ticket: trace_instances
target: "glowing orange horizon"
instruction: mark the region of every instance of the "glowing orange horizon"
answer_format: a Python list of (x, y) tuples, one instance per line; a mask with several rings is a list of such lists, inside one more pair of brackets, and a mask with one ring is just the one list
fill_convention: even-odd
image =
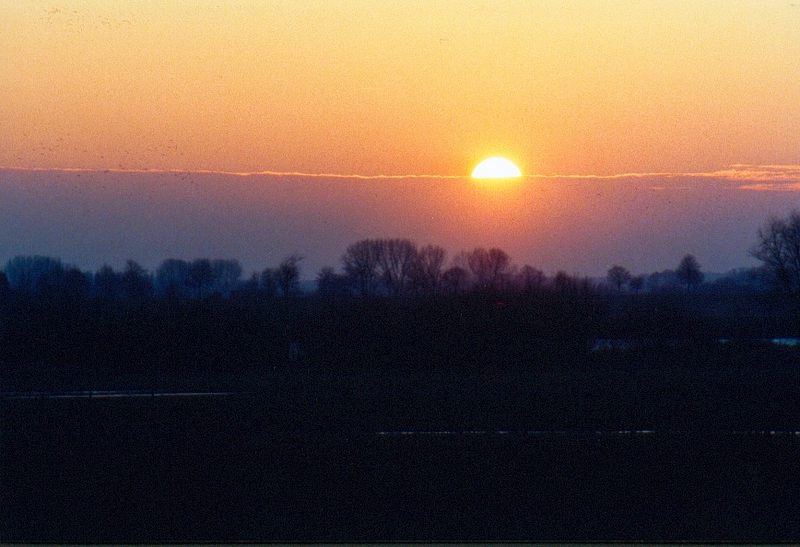
[[(706, 171), (668, 172), (632, 172), (609, 174), (577, 174), (571, 173), (529, 174), (519, 175), (523, 179), (609, 181), (629, 179), (692, 179), (696, 180), (709, 179), (739, 183), (750, 183), (738, 187), (745, 189), (795, 189), (800, 182), (800, 164), (765, 165), (747, 164), (735, 164), (725, 168)], [(466, 180), (474, 177), (465, 175), (431, 174), (377, 174), (313, 173), (308, 172), (263, 170), (255, 171), (232, 171), (201, 169), (158, 169), (62, 167), (44, 167), (0, 166), (0, 171), (83, 173), (140, 174), (170, 174), (179, 175), (188, 174), (245, 177), (316, 178), (362, 180)]]
[(318, 173), (463, 173), (488, 150), (500, 150), (543, 173), (689, 172), (738, 163), (795, 163), (800, 145), (800, 81), (796, 77), (796, 60), (800, 55), (800, 26), (791, 7), (776, 4), (667, 2), (653, 4), (573, 3), (558, 4), (443, 2), (421, 6), (357, 1), (337, 4), (254, 1), (197, 8), (194, 2), (132, 3), (122, 0), (63, 1), (57, 8), (23, 0), (6, 5), (0, 38), (1, 104), (6, 105), (0, 125), (0, 164), (36, 167), (80, 165), (89, 167), (257, 172), (265, 165), (277, 172)]

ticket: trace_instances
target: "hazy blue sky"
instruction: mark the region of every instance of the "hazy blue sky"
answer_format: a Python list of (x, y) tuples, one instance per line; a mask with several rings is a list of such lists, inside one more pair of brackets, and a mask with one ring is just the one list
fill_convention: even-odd
[(310, 279), (322, 265), (337, 265), (347, 244), (364, 237), (409, 237), (421, 244), (431, 242), (445, 246), (452, 253), (475, 246), (498, 246), (507, 250), (518, 264), (529, 263), (548, 272), (563, 269), (573, 274), (600, 275), (615, 262), (641, 272), (674, 267), (684, 253), (693, 252), (707, 271), (721, 271), (754, 263), (748, 254), (759, 225), (771, 214), (783, 214), (800, 203), (795, 184), (784, 175), (744, 173), (751, 178), (771, 181), (734, 180), (741, 175), (722, 178), (704, 174), (675, 177), (646, 176), (612, 179), (523, 179), (505, 188), (487, 187), (468, 179), (387, 179), (371, 180), (202, 174), (0, 171), (0, 263), (19, 253), (52, 255), (91, 270), (106, 262), (120, 268), (129, 257), (152, 269), (164, 258), (238, 258), (248, 272), (274, 264), (292, 252), (304, 255), (303, 276)]

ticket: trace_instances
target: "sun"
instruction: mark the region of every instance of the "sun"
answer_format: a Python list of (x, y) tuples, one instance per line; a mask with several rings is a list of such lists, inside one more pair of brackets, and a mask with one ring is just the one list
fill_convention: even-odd
[(506, 158), (495, 156), (486, 159), (480, 162), (473, 170), (471, 176), (476, 179), (499, 179), (516, 178), (521, 176), (521, 171), (515, 164)]

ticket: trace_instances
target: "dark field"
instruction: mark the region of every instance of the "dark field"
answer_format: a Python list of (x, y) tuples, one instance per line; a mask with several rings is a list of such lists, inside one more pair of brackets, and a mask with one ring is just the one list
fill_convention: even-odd
[[(71, 298), (68, 293), (16, 294), (0, 312), (0, 541), (107, 542), (191, 541), (498, 540), (800, 540), (800, 419), (800, 348), (768, 345), (763, 339), (798, 336), (796, 305), (769, 294), (598, 295), (575, 287), (520, 296), (485, 293), (414, 299), (335, 297), (275, 297), (256, 293), (204, 299), (161, 297), (134, 299)], [(77, 390), (201, 391), (234, 392), (220, 397), (160, 397), (81, 399), (13, 399), (10, 392), (62, 392)], [(627, 350), (590, 351), (598, 337), (631, 340)]]
[[(225, 386), (250, 393), (213, 398), (2, 400), (2, 541), (64, 541), (87, 542), (223, 540), (623, 540), (788, 540), (800, 537), (800, 435), (760, 433), (764, 431), (800, 429), (800, 399), (794, 349), (758, 348), (731, 350), (719, 348), (678, 352), (599, 354), (565, 366), (542, 366), (527, 370), (326, 372), (304, 368), (238, 376)], [(378, 431), (454, 431), (450, 434), (380, 435)], [(617, 433), (621, 429), (653, 429), (649, 434)]]

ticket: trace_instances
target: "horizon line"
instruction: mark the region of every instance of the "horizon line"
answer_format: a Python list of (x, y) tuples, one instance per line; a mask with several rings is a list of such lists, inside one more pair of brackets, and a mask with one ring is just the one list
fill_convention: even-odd
[[(800, 190), (800, 164), (757, 164), (735, 163), (723, 169), (704, 171), (691, 171), (629, 172), (606, 174), (540, 174), (523, 174), (518, 178), (525, 179), (613, 180), (657, 178), (705, 178), (724, 179), (733, 182), (750, 182), (755, 184), (739, 186), (745, 190)], [(273, 170), (239, 171), (204, 169), (147, 168), (40, 167), (10, 166), (0, 166), (0, 171), (80, 173), (155, 174), (188, 175), (212, 175), (246, 177), (322, 178), (360, 180), (393, 180), (416, 179), (439, 180), (472, 180), (471, 175), (433, 174), (375, 174), (317, 173), (298, 171), (279, 171)]]

